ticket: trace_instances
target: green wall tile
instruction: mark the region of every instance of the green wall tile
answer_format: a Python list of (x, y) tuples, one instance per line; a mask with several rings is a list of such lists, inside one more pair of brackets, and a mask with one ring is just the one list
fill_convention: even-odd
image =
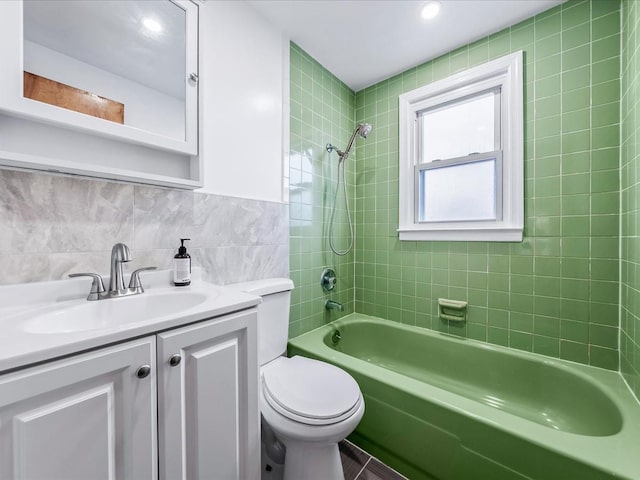
[(590, 20), (590, 7), (589, 3), (577, 2), (568, 2), (562, 5), (562, 10), (561, 15), (563, 28), (570, 29), (575, 26), (584, 24)]
[(617, 56), (605, 60), (591, 64), (591, 72), (594, 84), (598, 84), (617, 80), (620, 72), (620, 58)]
[(574, 48), (563, 50), (562, 55), (562, 71), (572, 70), (591, 63), (591, 43)]
[(566, 133), (579, 131), (589, 129), (591, 125), (591, 117), (590, 119), (591, 109), (586, 108), (581, 110), (572, 111), (565, 113), (561, 116), (561, 125), (562, 131)]
[[(620, 77), (609, 70), (617, 65), (618, 52), (603, 53), (610, 44), (610, 37), (619, 35), (619, 27), (607, 15), (618, 16), (618, 9), (598, 8), (602, 15), (592, 16), (593, 3), (571, 1), (533, 19), (521, 27), (516, 26), (421, 66), (418, 71), (429, 67), (435, 72), (433, 79), (444, 77), (447, 72), (468, 60), (470, 65), (495, 58), (510, 49), (523, 48), (533, 68), (529, 72), (525, 94), (529, 115), (525, 135), (529, 140), (527, 150), (527, 211), (526, 248), (518, 245), (487, 244), (482, 247), (488, 254), (472, 255), (467, 246), (467, 256), (454, 256), (450, 250), (459, 244), (438, 242), (430, 260), (433, 269), (432, 282), (445, 293), (455, 292), (489, 307), (486, 313), (490, 329), (486, 331), (487, 342), (504, 344), (512, 328), (523, 335), (508, 343), (513, 347), (528, 349), (554, 356), (560, 356), (561, 322), (575, 322), (567, 324), (565, 354), (574, 360), (588, 362), (588, 325), (591, 305), (608, 305), (612, 290), (594, 294), (598, 301), (592, 302), (591, 261), (593, 253), (603, 262), (594, 268), (595, 275), (608, 279), (616, 270), (603, 250), (610, 247), (608, 229), (615, 228), (619, 187), (616, 181), (615, 151), (594, 155), (594, 147), (601, 151), (617, 148), (616, 136), (619, 120), (615, 83)], [(599, 42), (600, 61), (592, 64), (593, 35)], [(386, 161), (391, 168), (397, 168), (397, 152), (389, 151)], [(365, 99), (359, 91), (356, 95), (356, 111)], [(375, 179), (360, 176), (359, 183), (377, 183)], [(507, 323), (506, 313), (524, 315)], [(474, 330), (475, 338), (485, 336), (485, 330)], [(388, 234), (395, 237), (395, 225), (389, 225)], [(527, 256), (513, 255), (512, 251), (527, 251)], [(592, 247), (592, 235), (601, 239)], [(532, 314), (537, 315), (536, 333)], [(595, 29), (592, 18), (600, 18)], [(364, 115), (357, 121), (369, 121)], [(591, 105), (594, 92), (596, 105)], [(597, 174), (592, 164), (598, 165)]]
[[(607, 104), (594, 106), (592, 110), (592, 126), (597, 127), (610, 125), (614, 125), (619, 122), (620, 112), (620, 107), (618, 102)], [(619, 160), (619, 153), (616, 152), (617, 154), (613, 156), (616, 160), (616, 167)], [(605, 152), (593, 152), (596, 154)]]
[(589, 324), (586, 322), (566, 320), (562, 320), (560, 327), (560, 333), (561, 339), (580, 343), (586, 346), (589, 342)]
[(562, 262), (561, 271), (562, 277), (567, 278), (585, 279), (589, 277), (590, 261), (586, 258), (564, 258)]
[[(563, 30), (562, 35), (562, 47), (566, 50), (588, 44), (591, 39), (591, 24), (585, 20), (585, 22), (574, 27)], [(576, 11), (583, 11), (585, 9), (575, 8)], [(564, 24), (564, 17), (563, 22)]]
[[(558, 33), (540, 39), (536, 41), (535, 46), (535, 54), (536, 58), (540, 60), (556, 55), (560, 54), (561, 50), (561, 35)], [(538, 76), (541, 72), (537, 72)], [(558, 57), (558, 63), (560, 60)], [(556, 70), (557, 73), (559, 70)]]
[[(611, 370), (617, 370), (619, 367), (619, 354), (617, 349), (613, 349), (605, 348), (594, 345), (590, 345), (589, 352), (589, 363), (592, 365)], [(636, 395), (639, 395), (636, 390)]]
[(536, 275), (546, 276), (553, 277), (559, 277), (560, 275), (561, 260), (558, 258), (554, 258), (534, 257), (534, 271)]
[(536, 353), (553, 357), (559, 357), (559, 349), (560, 343), (558, 339), (556, 338), (537, 335), (533, 335), (533, 352)]
[[(608, 0), (594, 0), (591, 5), (592, 17), (595, 19), (608, 14), (614, 14), (619, 15), (620, 6), (621, 8), (620, 2)], [(612, 28), (616, 28), (619, 27), (620, 19), (618, 16), (618, 20), (611, 25)]]
[(590, 304), (588, 301), (567, 299), (562, 297), (560, 305), (560, 316), (564, 319), (580, 321), (584, 322), (590, 320)]
[(562, 109), (563, 113), (579, 110), (583, 110), (589, 108), (591, 104), (591, 88), (587, 87), (583, 87), (581, 88), (567, 91), (562, 96)]
[(552, 15), (541, 14), (534, 19), (534, 27), (536, 40), (544, 38), (553, 35), (559, 35), (561, 31), (561, 17), (560, 12), (561, 10), (556, 8)]
[(535, 276), (534, 279), (534, 293), (536, 296), (553, 297), (560, 297), (560, 278), (550, 277), (543, 277)]
[(597, 62), (615, 57), (619, 55), (620, 38), (620, 34), (616, 34), (594, 41), (592, 44), (592, 61)]
[[(640, 200), (627, 201), (629, 214), (620, 222), (620, 189), (635, 189), (635, 148), (629, 135), (633, 116), (620, 126), (621, 98), (629, 91), (640, 91), (631, 81), (620, 84), (621, 43), (637, 37), (620, 29), (620, 4), (617, 0), (569, 1), (540, 15), (433, 60), (355, 94), (292, 43), (291, 82), (291, 130), (299, 153), (310, 147), (319, 154), (311, 162), (314, 187), (312, 228), (295, 223), (303, 210), (292, 207), (292, 252), (299, 257), (290, 264), (313, 272), (325, 261), (345, 268), (349, 311), (377, 312), (393, 320), (449, 332), (449, 326), (436, 318), (436, 297), (467, 299), (470, 305), (468, 325), (448, 333), (606, 368), (618, 368), (617, 349), (614, 339), (617, 328), (619, 253), (630, 256), (628, 264), (640, 263), (640, 241), (620, 252), (618, 229), (633, 228), (626, 234), (633, 239), (637, 230), (631, 213)], [(525, 107), (526, 220), (525, 241), (521, 244), (472, 242), (398, 242), (396, 230), (398, 219), (398, 140), (397, 95), (518, 49), (524, 50), (526, 66)], [(322, 152), (323, 143), (345, 141), (356, 122), (372, 122), (375, 128), (367, 141), (357, 143), (354, 161), (348, 163), (351, 183), (348, 188), (356, 219), (356, 254), (344, 259), (329, 257), (322, 237), (326, 219), (326, 192), (331, 190), (331, 175)], [(314, 285), (317, 275), (305, 271), (291, 272), (307, 283), (292, 311), (292, 332), (302, 332), (331, 319), (324, 315), (322, 302), (325, 297)], [(631, 313), (640, 300), (631, 297), (622, 305), (634, 323), (627, 336), (640, 329), (640, 311)], [(640, 351), (634, 342), (627, 342), (626, 358), (640, 357)], [(632, 361), (623, 362), (626, 378), (635, 378)], [(620, 175), (619, 162), (626, 157), (631, 175)], [(304, 264), (305, 253), (318, 253), (317, 263)], [(302, 244), (314, 239), (312, 251), (302, 252)], [(620, 149), (620, 135), (629, 142), (626, 149)], [(640, 291), (636, 283), (628, 292)], [(339, 238), (346, 236), (343, 223)], [(627, 72), (633, 81), (640, 76)], [(632, 280), (640, 283), (640, 272)], [(323, 96), (315, 95), (319, 86)], [(625, 193), (630, 199), (635, 190)]]
[(590, 344), (613, 349), (616, 349), (618, 344), (618, 328), (614, 327), (595, 324), (590, 324), (589, 334)]
[(579, 153), (567, 154), (562, 155), (562, 173), (567, 174), (587, 172), (590, 172), (591, 168), (591, 160), (594, 152), (577, 152)]
[(581, 363), (589, 363), (588, 345), (582, 343), (578, 343), (569, 341), (561, 340), (560, 345), (560, 358), (567, 360), (576, 362)]
[[(324, 308), (324, 301), (330, 298), (343, 304), (347, 313), (354, 310), (354, 298), (353, 253), (340, 258), (330, 253), (323, 235), (323, 226), (331, 204), (324, 202), (324, 191), (335, 188), (337, 169), (336, 157), (327, 154), (324, 145), (329, 142), (338, 144), (348, 138), (355, 124), (355, 94), (300, 48), (292, 42), (290, 50), (290, 138), (290, 274), (296, 287), (292, 296), (290, 335), (298, 335), (334, 319), (341, 315), (334, 312), (327, 313)], [(320, 273), (325, 266), (333, 267), (339, 275), (338, 288), (330, 295), (323, 292), (318, 281)], [(346, 244), (347, 226), (340, 216), (336, 225), (336, 242), (340, 245)], [(352, 181), (348, 184), (349, 202), (354, 203), (355, 185)], [(347, 170), (347, 177), (353, 179), (355, 172), (352, 163)]]

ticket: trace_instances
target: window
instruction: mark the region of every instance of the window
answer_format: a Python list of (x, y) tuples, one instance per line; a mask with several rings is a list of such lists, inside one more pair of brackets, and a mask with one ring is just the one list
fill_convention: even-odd
[(523, 139), (522, 52), (518, 52), (400, 95), (400, 224), (398, 229), (401, 240), (522, 241), (523, 224)]

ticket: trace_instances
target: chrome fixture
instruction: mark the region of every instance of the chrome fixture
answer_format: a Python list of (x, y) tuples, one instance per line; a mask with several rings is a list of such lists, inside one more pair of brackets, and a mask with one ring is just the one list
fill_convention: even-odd
[(69, 277), (75, 277), (88, 276), (93, 278), (93, 280), (89, 294), (87, 300), (93, 301), (94, 300), (99, 300), (106, 292), (103, 282), (102, 278), (99, 274), (89, 273), (74, 273), (69, 275)]
[(94, 273), (77, 273), (69, 274), (69, 277), (73, 277), (88, 276), (93, 278), (90, 292), (87, 298), (90, 301), (140, 294), (144, 292), (139, 275), (142, 271), (154, 270), (158, 267), (146, 267), (135, 270), (131, 275), (128, 288), (124, 286), (124, 276), (122, 264), (131, 261), (131, 256), (129, 248), (124, 243), (116, 243), (113, 247), (111, 253), (111, 266), (109, 286), (108, 290), (105, 289), (102, 277), (98, 274)]
[(131, 256), (129, 248), (123, 243), (117, 243), (112, 247), (110, 265), (110, 274), (109, 291), (112, 292), (118, 291), (119, 292), (125, 290), (124, 284), (123, 263), (131, 261)]
[(341, 338), (341, 335), (339, 330), (335, 330), (331, 336), (331, 341), (332, 345), (336, 345), (340, 342)]
[(336, 274), (334, 270), (330, 268), (323, 269), (321, 276), (321, 285), (324, 291), (327, 292), (334, 290), (337, 280)]
[[(361, 138), (366, 139), (371, 132), (373, 127), (368, 123), (359, 123), (356, 127), (349, 141), (345, 150), (341, 151), (330, 143), (326, 145), (326, 150), (330, 153), (335, 150), (339, 157), (337, 180), (332, 210), (329, 222), (329, 228), (328, 235), (330, 248), (333, 253), (340, 256), (346, 255), (353, 249), (354, 237), (353, 224), (349, 208), (348, 197), (346, 189), (346, 176), (344, 172), (344, 162), (348, 157), (358, 134)], [(349, 228), (349, 244), (346, 250), (340, 251), (334, 246), (333, 239), (333, 231), (336, 206), (338, 197), (338, 192), (340, 187), (341, 165), (342, 167), (342, 184)]]
[(372, 125), (367, 123), (359, 123), (353, 133), (344, 151), (340, 150), (336, 147), (329, 143), (325, 146), (328, 152), (335, 150), (339, 157), (340, 162), (347, 159), (350, 153), (352, 147), (355, 141), (357, 134), (365, 140), (372, 131)]
[(343, 311), (344, 309), (343, 305), (341, 303), (330, 300), (325, 301), (325, 308), (328, 310), (334, 310)]

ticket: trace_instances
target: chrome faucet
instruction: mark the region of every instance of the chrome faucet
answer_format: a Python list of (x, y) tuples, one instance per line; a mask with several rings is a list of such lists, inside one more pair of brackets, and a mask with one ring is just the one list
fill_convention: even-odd
[(123, 268), (122, 264), (132, 260), (129, 248), (123, 243), (115, 243), (111, 250), (110, 271), (109, 292), (125, 293)]
[(334, 309), (339, 311), (343, 311), (344, 309), (343, 305), (341, 303), (330, 300), (325, 301), (325, 308), (329, 310), (330, 310)]
[(144, 292), (139, 275), (141, 271), (156, 270), (156, 266), (140, 268), (131, 273), (129, 285), (126, 289), (124, 283), (124, 276), (122, 264), (132, 260), (129, 248), (124, 243), (116, 243), (112, 248), (110, 266), (110, 273), (109, 290), (105, 289), (102, 277), (98, 274), (92, 273), (77, 273), (69, 274), (69, 277), (73, 277), (88, 276), (93, 278), (91, 289), (87, 299), (91, 301), (140, 294)]

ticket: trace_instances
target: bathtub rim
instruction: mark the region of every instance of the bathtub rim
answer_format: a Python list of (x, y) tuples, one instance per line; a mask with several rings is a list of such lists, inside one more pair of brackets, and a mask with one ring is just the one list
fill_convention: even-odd
[[(299, 350), (312, 352), (319, 358), (384, 383), (393, 384), (393, 388), (398, 388), (407, 393), (421, 397), (437, 405), (474, 419), (491, 427), (521, 438), (540, 447), (545, 448), (606, 473), (623, 478), (640, 479), (640, 461), (633, 462), (640, 450), (634, 445), (640, 445), (640, 404), (630, 392), (619, 372), (613, 371), (482, 342), (358, 313), (353, 313), (289, 340), (290, 345)], [(623, 423), (620, 432), (607, 436), (589, 436), (552, 429), (437, 387), (359, 359), (333, 349), (324, 343), (325, 336), (346, 323), (379, 323), (446, 341), (466, 344), (475, 348), (501, 352), (528, 360), (532, 360), (567, 371), (580, 377), (605, 393), (620, 411)]]

